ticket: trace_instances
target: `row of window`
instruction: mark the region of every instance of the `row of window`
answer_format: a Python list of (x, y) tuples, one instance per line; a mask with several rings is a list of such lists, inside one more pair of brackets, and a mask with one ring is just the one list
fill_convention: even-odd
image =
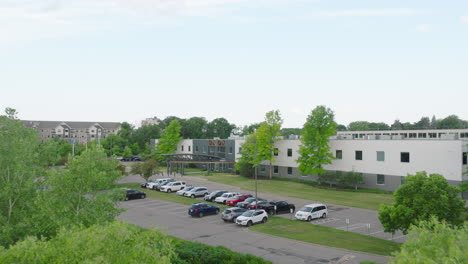
[[(287, 151), (287, 155), (288, 157), (292, 157), (292, 153), (293, 153), (291, 148), (288, 148)], [(274, 156), (278, 156), (279, 154), (279, 150), (278, 148), (274, 148), (273, 152)]]
[[(410, 153), (408, 152), (400, 152), (400, 161), (403, 163), (409, 163), (410, 161)], [(383, 151), (377, 151), (376, 154), (376, 160), (379, 161), (385, 161), (385, 152)], [(359, 150), (356, 150), (355, 153), (355, 160), (363, 160), (363, 151)], [(340, 159), (339, 160), (343, 159), (343, 151), (341, 150), (336, 150), (335, 155), (336, 159)]]
[[(212, 153), (217, 151), (219, 153), (225, 153), (225, 147), (218, 147), (210, 146), (208, 150), (211, 154)], [(207, 151), (207, 150), (206, 146), (202, 146), (202, 153), (206, 153)], [(233, 147), (229, 147), (229, 152), (227, 153), (232, 154), (233, 152)], [(197, 144), (195, 147), (195, 152), (199, 152), (199, 147)], [(181, 150), (183, 153), (184, 149), (184, 145), (181, 145)], [(191, 146), (188, 146), (188, 152), (192, 151), (191, 150)], [(240, 153), (240, 150), (239, 151)]]

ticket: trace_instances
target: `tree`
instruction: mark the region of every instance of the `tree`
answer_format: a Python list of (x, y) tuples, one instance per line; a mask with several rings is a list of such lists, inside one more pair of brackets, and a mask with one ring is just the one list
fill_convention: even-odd
[(57, 236), (49, 240), (38, 239), (34, 237), (30, 237), (14, 245), (7, 250), (0, 248), (0, 263), (33, 263), (38, 264), (61, 263), (129, 263), (141, 263), (170, 264), (172, 260), (178, 258), (174, 252), (175, 248), (171, 238), (154, 229), (152, 230), (145, 229), (118, 221), (114, 221), (110, 223), (101, 225), (94, 225), (88, 228), (78, 227), (74, 227), (70, 229), (61, 229)]
[(400, 252), (394, 253), (394, 259), (389, 263), (396, 264), (416, 264), (439, 263), (468, 263), (468, 222), (465, 222), (463, 226), (459, 227), (455, 227), (450, 225), (445, 222), (440, 222), (434, 217), (429, 220), (421, 222), (418, 226), (411, 226), (407, 236), (407, 240), (402, 246)]
[(438, 220), (457, 225), (461, 222), (461, 215), (465, 209), (465, 202), (460, 197), (461, 189), (449, 185), (444, 177), (438, 174), (431, 174), (428, 176), (426, 172), (419, 172), (414, 175), (408, 175), (406, 178), (406, 183), (400, 186), (394, 193), (394, 202), (392, 206), (382, 205), (379, 211), (379, 219), (383, 226), (385, 231), (394, 233), (397, 229), (406, 234), (411, 225), (417, 225), (421, 221), (429, 220), (431, 216), (435, 216)]
[(241, 136), (247, 136), (255, 132), (259, 127), (261, 123), (256, 123), (246, 126), (243, 127), (242, 130)]
[(364, 121), (353, 121), (355, 122), (351, 122), (348, 126), (348, 131), (366, 131), (370, 130), (369, 123), (370, 122)]
[(281, 127), (283, 121), (280, 114), (279, 110), (274, 110), (266, 113), (265, 122), (262, 122), (256, 133), (257, 141), (257, 149), (258, 157), (261, 161), (265, 160), (269, 162), (269, 178), (272, 179), (272, 163), (274, 159), (274, 148), (275, 144), (279, 139)]
[(280, 132), (281, 136), (285, 136), (283, 137), (287, 138), (291, 135), (295, 135), (298, 136), (302, 134), (302, 128), (282, 128)]
[(166, 154), (175, 153), (177, 146), (179, 142), (182, 138), (180, 134), (181, 128), (179, 121), (175, 120), (173, 120), (166, 128), (161, 135), (161, 137), (156, 146), (155, 152), (155, 156), (156, 154), (158, 160), (161, 160), (161, 156), (158, 155), (162, 154)]
[(128, 160), (133, 154), (133, 153), (130, 147), (128, 146), (127, 145), (124, 149), (123, 154), (122, 152), (122, 157), (126, 160)]
[(337, 172), (325, 171), (324, 173), (318, 174), (318, 179), (316, 180), (320, 183), (318, 184), (322, 184), (326, 183), (329, 184), (330, 189), (334, 183), (335, 184), (340, 181), (341, 176), (341, 172)]
[(145, 180), (148, 181), (148, 180), (152, 175), (156, 174), (161, 173), (159, 166), (159, 162), (157, 160), (153, 159), (147, 159), (149, 160), (145, 160), (142, 164), (142, 175)]
[(430, 127), (431, 129), (435, 129), (437, 128), (437, 124), (438, 122), (434, 114), (431, 119)]
[(118, 137), (119, 136), (125, 140), (129, 142), (130, 142), (131, 138), (131, 136), (134, 130), (134, 126), (130, 124), (127, 122), (123, 122), (120, 127), (119, 131), (117, 133)]
[(183, 138), (192, 139), (199, 139), (206, 138), (207, 124), (207, 120), (203, 117), (191, 117), (184, 122), (181, 129), (181, 134), (185, 137)]
[(430, 129), (431, 127), (431, 122), (429, 118), (430, 117), (422, 117), (419, 121), (414, 124), (414, 127), (417, 129)]
[(354, 187), (356, 191), (357, 189), (359, 184), (363, 184), (364, 182), (363, 176), (361, 173), (353, 172), (355, 171), (351, 171), (343, 174), (342, 176), (339, 180), (340, 184), (347, 187)]
[(108, 156), (112, 156), (114, 155), (118, 156), (122, 156), (125, 148), (128, 144), (128, 141), (117, 135), (109, 134), (105, 139), (101, 140), (101, 144), (105, 150)]
[(402, 122), (401, 124), (400, 120), (396, 119), (398, 120), (395, 120), (393, 124), (391, 126), (391, 130), (401, 130), (403, 129)]
[(347, 127), (345, 125), (339, 124), (337, 126), (337, 131), (346, 131), (347, 129)]
[(97, 145), (90, 147), (80, 155), (69, 161), (68, 169), (59, 169), (51, 172), (45, 177), (44, 188), (40, 193), (33, 205), (38, 209), (38, 214), (33, 216), (34, 227), (36, 228), (34, 234), (46, 237), (53, 237), (60, 228), (69, 227), (79, 225), (86, 227), (96, 224), (112, 221), (122, 211), (117, 206), (118, 200), (122, 198), (121, 190), (105, 191), (103, 190), (113, 190), (116, 181), (121, 177), (121, 173), (118, 169), (118, 160), (108, 158), (101, 146)]
[(39, 139), (37, 134), (34, 130), (26, 128), (20, 121), (16, 119), (16, 111), (13, 109), (6, 109), (6, 116), (0, 116), (0, 245), (6, 246), (13, 243), (28, 234), (31, 228), (28, 224), (28, 220), (36, 209), (33, 204), (37, 194), (37, 190), (41, 184), (39, 175), (41, 175), (44, 171), (38, 156), (37, 151), (39, 143)]
[(228, 138), (236, 127), (234, 124), (230, 124), (225, 118), (216, 118), (207, 124), (207, 138), (211, 138), (218, 137), (222, 139), (224, 139)]
[(138, 144), (140, 150), (145, 150), (145, 146), (151, 139), (155, 139), (160, 137), (160, 127), (157, 125), (144, 125), (133, 131), (131, 138), (132, 142)]
[(335, 158), (333, 156), (330, 152), (329, 142), (328, 141), (329, 137), (335, 135), (337, 125), (334, 120), (334, 115), (332, 110), (323, 106), (317, 106), (307, 118), (303, 128), (303, 134), (301, 138), (301, 144), (299, 148), (299, 157), (296, 161), (299, 163), (298, 170), (303, 174), (323, 174), (325, 171), (322, 166), (326, 164), (331, 164), (331, 160)]
[(255, 176), (249, 173), (255, 173), (256, 168), (260, 165), (262, 160), (259, 157), (256, 144), (257, 140), (256, 134), (252, 134), (247, 137), (245, 141), (241, 146), (241, 150), (240, 152), (241, 156), (238, 161), (235, 165), (236, 170), (240, 171), (241, 175), (245, 177), (250, 177)]
[(465, 122), (462, 120), (458, 118), (459, 117), (455, 115), (451, 115), (439, 121), (438, 120), (437, 129), (460, 129), (465, 128)]

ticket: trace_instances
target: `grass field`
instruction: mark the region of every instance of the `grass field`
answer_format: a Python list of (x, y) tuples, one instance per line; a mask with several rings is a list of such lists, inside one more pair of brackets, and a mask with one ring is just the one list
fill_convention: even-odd
[(312, 224), (305, 222), (278, 217), (270, 217), (269, 221), (265, 224), (255, 225), (249, 228), (255, 231), (281, 237), (317, 244), (333, 247), (389, 256), (393, 252), (398, 250), (401, 244), (394, 242), (374, 237), (327, 227)]
[[(340, 230), (327, 227), (315, 225), (305, 222), (272, 216), (266, 224), (256, 225), (249, 228), (255, 231), (276, 236), (327, 246), (352, 250), (382, 255), (390, 255), (390, 253), (399, 249), (400, 244), (395, 242), (355, 233)], [(183, 204), (190, 205), (199, 201), (187, 197), (150, 190), (145, 190), (148, 198), (163, 200)], [(119, 184), (119, 186), (137, 189), (141, 189), (138, 183), (131, 183), (127, 184)], [(227, 206), (212, 203), (224, 210)]]
[[(385, 204), (390, 205), (393, 201), (393, 197), (391, 194), (383, 193), (374, 193), (366, 191), (338, 190), (314, 187), (306, 184), (295, 182), (276, 180), (258, 180), (258, 192), (273, 193), (283, 196), (317, 201), (321, 202), (360, 208), (375, 210), (379, 209), (380, 204)], [(236, 186), (246, 190), (255, 191), (255, 181), (241, 176), (230, 174), (214, 174), (209, 176), (196, 175), (199, 177), (203, 177), (210, 181), (220, 183)]]

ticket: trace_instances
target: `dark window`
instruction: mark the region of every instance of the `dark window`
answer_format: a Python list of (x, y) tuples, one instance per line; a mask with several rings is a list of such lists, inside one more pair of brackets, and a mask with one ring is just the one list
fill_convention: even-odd
[(381, 151), (377, 151), (377, 161), (385, 161), (385, 152)]
[(362, 160), (363, 158), (363, 156), (362, 151), (355, 151), (355, 160)]
[(292, 167), (288, 167), (287, 172), (288, 170), (288, 175), (292, 175)]
[(401, 152), (401, 162), (408, 163), (410, 162), (410, 153), (408, 152)]
[(292, 149), (289, 148), (287, 151), (287, 155), (288, 157), (292, 157)]
[(377, 184), (380, 185), (384, 185), (385, 183), (385, 175), (382, 175), (378, 174), (377, 177)]
[(233, 148), (231, 147), (229, 147), (229, 154), (232, 154)]
[(195, 151), (198, 152), (199, 151), (198, 146), (199, 145), (195, 146)]
[(260, 169), (261, 172), (265, 172), (265, 166), (261, 166)]
[(463, 165), (467, 165), (467, 160), (468, 152), (463, 152), (463, 154), (462, 161)]
[(274, 173), (277, 174), (279, 170), (279, 167), (278, 166), (274, 166)]
[(336, 159), (340, 159), (341, 161), (342, 157), (342, 150), (336, 150)]
[(278, 156), (279, 151), (278, 148), (274, 148), (273, 150), (274, 156)]
[(182, 144), (181, 149), (182, 153), (184, 150), (184, 146)]
[(191, 150), (191, 146), (188, 146), (188, 150), (190, 153)]
[(401, 176), (401, 185), (405, 184), (406, 180), (405, 176)]

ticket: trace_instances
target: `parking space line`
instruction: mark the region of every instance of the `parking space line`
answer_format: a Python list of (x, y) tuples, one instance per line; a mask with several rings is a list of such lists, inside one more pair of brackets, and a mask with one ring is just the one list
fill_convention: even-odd
[(373, 232), (368, 235), (371, 235), (381, 233), (385, 232), (383, 231), (385, 230), (381, 230), (379, 231)]

